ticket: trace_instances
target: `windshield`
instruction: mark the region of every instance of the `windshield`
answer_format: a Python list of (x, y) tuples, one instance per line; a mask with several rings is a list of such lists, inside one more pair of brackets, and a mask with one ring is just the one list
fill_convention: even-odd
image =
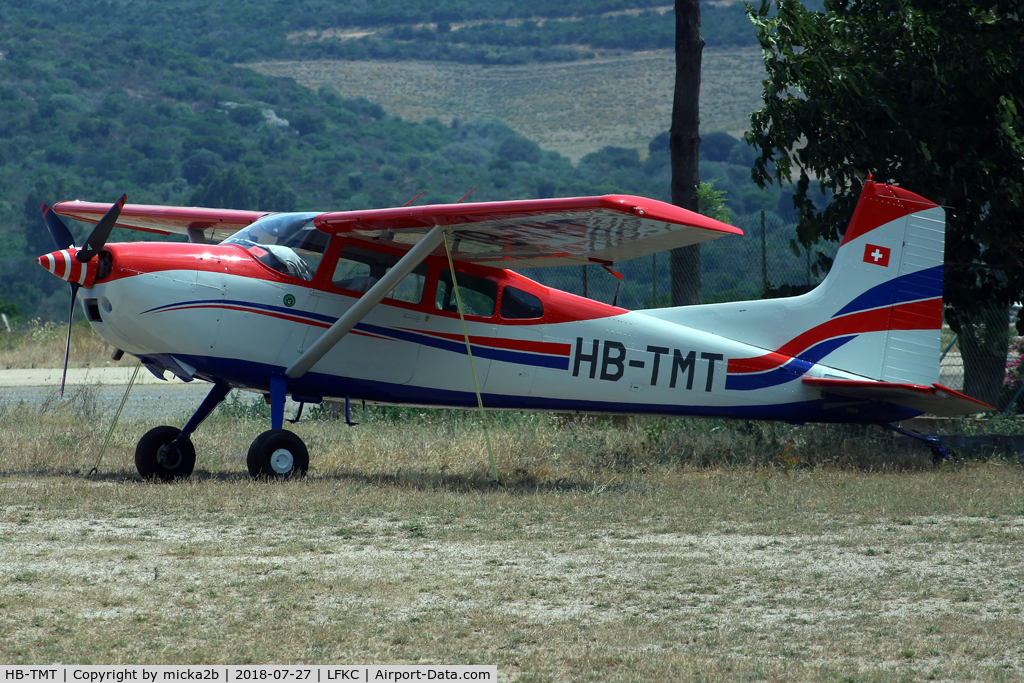
[(298, 279), (310, 281), (322, 258), (330, 236), (316, 229), (312, 221), (319, 213), (307, 213), (281, 213), (265, 216), (225, 240), (223, 244), (237, 244), (243, 246), (259, 260), (269, 267)]

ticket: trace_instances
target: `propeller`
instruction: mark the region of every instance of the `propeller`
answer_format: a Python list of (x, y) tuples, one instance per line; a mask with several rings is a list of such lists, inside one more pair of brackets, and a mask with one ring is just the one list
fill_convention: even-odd
[[(99, 222), (87, 238), (83, 247), (76, 252), (75, 258), (82, 263), (87, 263), (99, 253), (109, 237), (127, 197), (124, 193), (111, 207)], [(43, 203), (41, 208), (47, 228), (57, 248), (61, 250), (74, 247), (74, 238), (66, 224), (47, 204)], [(61, 385), (60, 398), (64, 396), (69, 357), (73, 315), (78, 292), (81, 286), (78, 282), (69, 282), (71, 290), (65, 357)]]
[(66, 224), (47, 204), (43, 203), (41, 207), (44, 219), (48, 230), (54, 242), (58, 249), (66, 249), (74, 246), (74, 239)]
[(98, 254), (109, 237), (127, 197), (124, 193), (97, 224), (87, 239), (83, 248), (76, 253), (76, 258), (83, 263), (87, 263)]

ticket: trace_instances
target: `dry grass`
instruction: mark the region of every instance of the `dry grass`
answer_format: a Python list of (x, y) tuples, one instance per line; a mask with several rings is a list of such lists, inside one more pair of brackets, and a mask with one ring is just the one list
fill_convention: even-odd
[[(869, 451), (891, 448), (879, 437), (846, 431), (797, 430), (753, 425), (734, 433), (713, 422), (634, 421), (623, 430), (598, 421), (565, 422), (549, 417), (498, 415), (492, 430), (504, 484), (487, 483), (480, 433), (471, 415), (373, 410), (356, 429), (314, 420), (295, 427), (310, 446), (315, 468), (303, 482), (259, 483), (242, 476), (246, 445), (265, 425), (258, 404), (234, 403), (195, 435), (201, 469), (189, 483), (156, 486), (133, 480), (133, 442), (149, 424), (125, 423), (96, 481), (74, 473), (89, 468), (106, 420), (84, 389), (73, 401), (7, 408), (0, 422), (0, 661), (12, 663), (92, 662), (420, 662), (497, 663), (503, 680), (1012, 680), (1024, 671), (1024, 623), (1020, 615), (1024, 529), (1024, 470), (992, 461), (932, 469), (908, 454), (897, 472), (851, 466), (884, 462)], [(803, 466), (821, 449), (842, 450), (846, 465)]]
[[(364, 97), (383, 106), (388, 112), (414, 122), (435, 116), (447, 124), (455, 117), (464, 120), (497, 117), (545, 149), (557, 151), (576, 162), (586, 154), (608, 145), (640, 148), (644, 155), (651, 138), (669, 128), (675, 72), (673, 51), (652, 51), (576, 62), (521, 66), (482, 66), (425, 62), (363, 61), (269, 62), (245, 65), (267, 75), (291, 77), (308, 87), (333, 86), (346, 97)], [(733, 50), (705, 50), (702, 65), (701, 110), (702, 132), (725, 131), (736, 134), (748, 128), (750, 113), (761, 106), (761, 81), (765, 74), (759, 49), (746, 48)]]
[[(58, 368), (63, 366), (65, 349), (67, 341), (67, 326), (63, 324), (34, 320), (10, 334), (0, 329), (0, 369)], [(86, 323), (74, 324), (69, 357), (69, 368), (104, 367), (110, 363), (111, 346), (94, 332), (91, 326)]]

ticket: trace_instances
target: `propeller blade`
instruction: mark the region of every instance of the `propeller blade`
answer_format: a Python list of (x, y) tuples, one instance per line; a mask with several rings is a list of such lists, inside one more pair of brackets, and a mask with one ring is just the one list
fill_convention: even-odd
[(121, 198), (117, 201), (97, 224), (87, 239), (84, 246), (76, 253), (76, 258), (83, 263), (87, 262), (97, 255), (109, 237), (127, 197), (124, 193)]
[(66, 224), (47, 204), (43, 203), (41, 206), (42, 213), (48, 230), (57, 248), (62, 250), (74, 246), (74, 239)]
[(72, 329), (72, 321), (77, 294), (80, 287), (78, 283), (70, 282), (71, 290), (71, 304), (69, 314), (68, 329), (64, 365), (61, 386), (60, 397), (63, 398), (64, 394), (68, 367), (70, 346)]

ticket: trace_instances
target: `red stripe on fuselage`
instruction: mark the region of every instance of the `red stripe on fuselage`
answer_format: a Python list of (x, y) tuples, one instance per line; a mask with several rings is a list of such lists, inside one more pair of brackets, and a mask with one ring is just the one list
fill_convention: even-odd
[(326, 329), (330, 327), (329, 324), (300, 317), (264, 310), (252, 308), (222, 304), (197, 304), (193, 305), (186, 305), (162, 309), (156, 312), (161, 313), (173, 311), (178, 311), (194, 309), (220, 309), (231, 310), (262, 315), (289, 321), (318, 327)]
[[(305, 318), (262, 309), (224, 304), (196, 304), (192, 305), (185, 305), (161, 309), (155, 312), (160, 313), (193, 309), (214, 309), (231, 310), (255, 314), (313, 326), (324, 329), (329, 328), (330, 324)], [(386, 337), (356, 330), (351, 330), (351, 334), (385, 340), (394, 341)]]
[[(469, 335), (470, 344), (481, 346), (568, 357), (571, 353), (571, 345), (567, 344), (551, 342), (542, 342), (477, 336)], [(465, 336), (460, 334), (425, 331), (409, 328), (398, 328), (408, 331), (455, 341), (464, 341)]]
[(864, 311), (832, 319), (798, 336), (785, 344), (775, 352), (756, 357), (729, 360), (726, 372), (739, 374), (765, 371), (781, 366), (807, 349), (824, 340), (846, 335), (892, 330), (920, 330), (941, 329), (942, 298), (927, 300)]

